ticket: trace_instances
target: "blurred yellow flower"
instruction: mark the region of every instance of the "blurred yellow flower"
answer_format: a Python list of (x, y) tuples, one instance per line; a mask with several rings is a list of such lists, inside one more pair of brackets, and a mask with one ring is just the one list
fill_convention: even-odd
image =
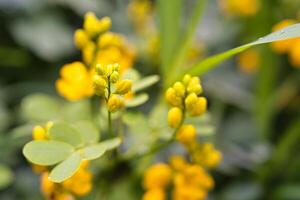
[(238, 64), (239, 68), (243, 73), (248, 74), (252, 74), (256, 72), (258, 70), (261, 60), (259, 53), (255, 50), (251, 49), (240, 54), (237, 59)]
[(67, 64), (62, 67), (60, 71), (61, 78), (56, 81), (56, 88), (60, 95), (71, 101), (74, 101), (82, 99), (82, 98), (91, 96), (93, 93), (93, 84), (92, 80), (91, 75), (92, 72), (87, 70), (83, 63), (79, 62), (72, 62), (74, 63)]
[(171, 128), (177, 128), (180, 124), (182, 121), (183, 114), (181, 109), (177, 107), (174, 107), (170, 109), (168, 113), (168, 123)]
[(289, 54), (289, 58), (290, 62), (292, 65), (293, 66), (297, 68), (300, 68), (300, 39), (296, 39), (293, 44), (291, 48), (290, 49)]
[(159, 188), (164, 188), (170, 183), (172, 174), (171, 168), (168, 165), (160, 163), (158, 164), (156, 164), (147, 169), (147, 170), (144, 175), (144, 179), (143, 184), (144, 188), (150, 190), (148, 189)]
[(260, 8), (260, 4), (259, 0), (221, 0), (219, 1), (221, 9), (228, 15), (239, 16), (252, 16), (256, 14), (259, 10)]
[(181, 126), (179, 130), (177, 131), (176, 135), (176, 139), (183, 144), (188, 145), (195, 141), (196, 137), (196, 130), (194, 126), (189, 124), (190, 125), (185, 125)]
[[(276, 52), (281, 54), (286, 53), (290, 50), (293, 45), (295, 41), (295, 39), (290, 39), (286, 40), (278, 41), (271, 43), (271, 45), (272, 49)], [(286, 19), (278, 23), (274, 26), (272, 30), (273, 32), (278, 31), (286, 27), (294, 24), (298, 22), (297, 21), (292, 19)]]
[(145, 191), (147, 192), (143, 195), (142, 200), (164, 200), (166, 199), (165, 195), (166, 197), (164, 190), (159, 188), (154, 188), (152, 189), (151, 189), (147, 191)]

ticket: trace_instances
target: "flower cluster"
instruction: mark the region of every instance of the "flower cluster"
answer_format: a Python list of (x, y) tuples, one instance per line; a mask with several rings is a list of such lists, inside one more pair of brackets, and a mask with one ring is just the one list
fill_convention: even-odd
[(244, 17), (248, 16), (252, 16), (256, 14), (260, 8), (260, 4), (259, 0), (220, 0), (219, 2), (222, 9), (226, 14), (234, 16), (244, 16)]
[[(273, 50), (276, 52), (280, 54), (284, 54), (287, 53), (289, 57), (290, 62), (294, 67), (299, 68), (300, 68), (300, 39), (298, 38), (296, 39), (291, 39), (280, 41), (273, 42), (271, 45)], [(287, 19), (280, 22), (273, 27), (273, 31), (277, 31), (282, 29), (286, 27), (297, 23), (297, 21), (292, 19)]]
[(88, 171), (88, 166), (89, 162), (87, 161), (82, 161), (82, 162), (78, 170), (73, 176), (61, 183), (55, 183), (49, 180), (48, 175), (49, 177), (49, 172), (44, 172), (41, 176), (41, 190), (45, 197), (50, 200), (75, 200), (74, 195), (79, 196), (83, 196), (90, 192), (92, 188), (92, 176), (91, 172)]
[(198, 97), (202, 92), (202, 87), (200, 83), (200, 79), (197, 77), (192, 77), (189, 75), (185, 75), (182, 81), (177, 82), (171, 87), (167, 89), (165, 96), (167, 101), (172, 107), (168, 113), (168, 123), (171, 128), (178, 128), (182, 125), (184, 116), (186, 111), (190, 116), (198, 116), (202, 114), (206, 111), (207, 102), (205, 97)]
[(173, 190), (171, 195), (173, 200), (200, 200), (205, 199), (209, 190), (213, 188), (214, 182), (212, 178), (201, 166), (193, 164), (186, 162), (184, 158), (180, 156), (173, 156), (170, 160), (170, 165), (160, 163), (154, 165), (147, 169), (146, 173), (144, 175), (144, 181), (143, 187), (147, 190), (143, 197), (143, 200), (162, 200), (167, 199), (167, 188), (173, 186)]
[(79, 61), (64, 65), (60, 71), (60, 77), (56, 82), (56, 87), (60, 95), (71, 101), (79, 100), (83, 98), (92, 96), (94, 94), (92, 78), (95, 72), (95, 68), (96, 64), (109, 65), (107, 64), (119, 63), (121, 67), (120, 70), (121, 73), (132, 66), (135, 56), (135, 52), (122, 35), (111, 32), (109, 30), (111, 26), (111, 22), (110, 18), (106, 17), (98, 19), (93, 12), (89, 12), (85, 15), (83, 28), (75, 30), (74, 39), (75, 44), (82, 52), (82, 56), (83, 62), (79, 62)]
[(102, 96), (106, 99), (108, 109), (110, 112), (114, 112), (121, 108), (123, 106), (123, 102), (122, 95), (126, 95), (126, 94), (131, 92), (132, 82), (131, 80), (123, 79), (125, 80), (120, 80), (120, 74), (119, 76), (120, 66), (119, 64), (114, 64), (104, 65), (98, 64), (96, 67), (96, 75), (94, 75), (93, 80), (95, 92), (97, 95)]
[[(38, 165), (32, 165), (33, 171), (41, 175), (41, 190), (47, 200), (71, 200), (75, 199), (73, 195), (79, 196), (83, 196), (90, 192), (92, 188), (92, 175), (88, 168), (89, 163), (87, 160), (83, 160), (80, 165), (78, 171), (72, 176), (68, 179), (61, 183), (56, 183), (52, 182), (49, 178), (49, 170), (47, 167)], [(48, 122), (45, 126), (41, 126), (37, 125), (33, 129), (32, 135), (34, 140), (48, 140), (48, 131), (52, 126), (54, 122)]]

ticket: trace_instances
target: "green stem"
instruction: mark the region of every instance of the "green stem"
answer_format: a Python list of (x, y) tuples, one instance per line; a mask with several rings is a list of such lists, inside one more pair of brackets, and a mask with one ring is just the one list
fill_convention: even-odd
[[(108, 118), (108, 133), (110, 138), (113, 138), (114, 137), (112, 127), (112, 118), (111, 113), (108, 108), (107, 112)], [(107, 101), (108, 104), (108, 101), (111, 95), (111, 88), (110, 77), (108, 77), (108, 96), (106, 101)]]

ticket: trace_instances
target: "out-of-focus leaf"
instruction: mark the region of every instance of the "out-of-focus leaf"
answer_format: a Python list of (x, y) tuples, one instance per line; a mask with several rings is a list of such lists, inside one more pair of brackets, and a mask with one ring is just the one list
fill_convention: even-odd
[(276, 200), (293, 200), (300, 199), (300, 185), (284, 185), (276, 189), (272, 195), (272, 197)]
[(69, 178), (76, 173), (77, 170), (79, 169), (81, 161), (81, 156), (76, 152), (75, 152), (71, 155), (65, 160), (56, 166), (55, 167), (51, 172), (49, 176), (49, 179), (54, 182), (59, 183)]
[(162, 73), (167, 75), (167, 71), (173, 55), (176, 48), (176, 44), (177, 44), (179, 40), (180, 30), (182, 11), (182, 0), (173, 0), (171, 4), (169, 1), (163, 0), (158, 0), (157, 2), (159, 21), (160, 49), (160, 56), (162, 63)]
[(21, 110), (22, 114), (25, 118), (26, 119), (32, 121), (47, 121), (49, 120), (58, 118), (59, 111), (60, 107), (59, 101), (53, 97), (45, 94), (36, 93), (38, 94), (33, 94), (26, 97), (22, 100), (21, 106)]
[(248, 44), (229, 50), (223, 53), (218, 54), (214, 56), (209, 57), (195, 65), (190, 69), (189, 70), (182, 73), (180, 74), (182, 75), (186, 73), (189, 73), (193, 75), (201, 75), (213, 69), (219, 64), (225, 60), (253, 46), (266, 43), (293, 38), (300, 37), (300, 24), (294, 24), (296, 25), (289, 26), (281, 30), (272, 33), (264, 37), (258, 39), (258, 40)]
[(71, 29), (68, 24), (63, 22), (64, 20), (57, 15), (44, 14), (40, 16), (37, 16), (33, 19), (24, 18), (20, 18), (12, 23), (11, 24), (11, 32), (15, 39), (22, 45), (27, 47), (33, 51), (37, 55), (44, 59), (49, 61), (53, 61), (63, 57), (71, 54), (75, 49), (73, 45), (72, 36), (73, 34)]
[(75, 147), (77, 147), (83, 144), (83, 140), (80, 133), (77, 130), (67, 123), (63, 122), (57, 122), (59, 123), (54, 123), (52, 127), (49, 130), (49, 135), (50, 139), (63, 142), (70, 144)]
[(65, 103), (61, 110), (61, 114), (65, 120), (71, 122), (75, 122), (83, 120), (90, 120), (91, 118), (91, 106), (89, 101), (87, 100), (81, 100), (83, 101), (73, 102), (69, 102)]
[(84, 144), (95, 143), (99, 140), (100, 136), (100, 133), (94, 125), (89, 121), (80, 121), (75, 124), (75, 126), (77, 130), (80, 134), (82, 139), (84, 140)]
[(7, 166), (0, 164), (0, 189), (2, 189), (8, 186), (13, 181), (14, 177), (13, 173)]
[(143, 78), (140, 80), (134, 83), (133, 86), (132, 90), (135, 92), (139, 91), (148, 87), (158, 82), (159, 80), (159, 76), (157, 75), (154, 75), (150, 76)]
[(149, 98), (148, 94), (142, 93), (144, 94), (140, 94), (133, 97), (133, 98), (126, 101), (125, 102), (126, 107), (134, 107), (144, 104)]
[(14, 48), (8, 47), (0, 47), (0, 53), (1, 67), (23, 67), (27, 65), (29, 60), (29, 56), (27, 52), (21, 49)]
[(141, 76), (139, 72), (137, 70), (133, 69), (129, 69), (127, 70), (126, 70), (122, 76), (123, 79), (129, 79), (133, 81), (134, 82), (136, 82), (140, 80)]
[(74, 148), (70, 145), (66, 143), (57, 141), (31, 141), (24, 146), (23, 151), (24, 156), (31, 162), (35, 164), (47, 166), (56, 164), (64, 160), (74, 152)]

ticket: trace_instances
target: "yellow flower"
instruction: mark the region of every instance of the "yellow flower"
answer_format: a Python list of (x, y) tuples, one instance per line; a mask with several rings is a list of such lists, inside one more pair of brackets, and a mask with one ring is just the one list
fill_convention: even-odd
[(94, 64), (92, 63), (94, 58), (96, 49), (96, 45), (92, 42), (88, 42), (85, 46), (82, 51), (83, 61), (88, 65)]
[(181, 98), (185, 96), (185, 87), (182, 83), (178, 81), (179, 82), (174, 83), (173, 87), (175, 91), (176, 96), (181, 97)]
[(260, 8), (260, 4), (258, 0), (220, 0), (220, 2), (219, 2), (222, 9), (227, 15), (240, 16), (252, 16), (256, 14)]
[(289, 58), (290, 62), (292, 65), (293, 66), (297, 68), (300, 68), (300, 39), (296, 39), (298, 40), (295, 40), (293, 46), (290, 48), (289, 53)]
[(252, 74), (256, 72), (259, 66), (260, 62), (260, 56), (257, 51), (251, 49), (244, 52), (239, 55), (238, 60), (239, 67), (241, 71), (247, 74)]
[(99, 20), (93, 12), (89, 12), (85, 14), (84, 21), (84, 26), (83, 24), (84, 29), (89, 35), (90, 37), (94, 37), (98, 35), (99, 33), (104, 32), (108, 30), (109, 30), (110, 26), (111, 26), (111, 22), (110, 18), (106, 17), (103, 18)]
[(152, 2), (149, 0), (132, 0), (129, 5), (128, 8), (128, 14), (130, 19), (133, 23), (135, 27), (138, 32), (143, 33), (148, 30), (150, 19), (151, 21), (153, 9)]
[(81, 62), (75, 62), (68, 64), (64, 65), (60, 71), (61, 78), (56, 81), (56, 88), (61, 96), (62, 96), (71, 101), (74, 101), (82, 99), (82, 98), (91, 96), (93, 93), (93, 84), (91, 76), (91, 74)]
[(171, 167), (175, 170), (180, 171), (185, 169), (183, 168), (185, 168), (187, 164), (183, 157), (178, 155), (173, 156), (171, 157), (169, 162), (170, 162)]
[(73, 196), (71, 194), (67, 193), (59, 193), (52, 199), (55, 200), (75, 200)]
[(87, 170), (88, 164), (88, 162), (87, 161), (83, 161), (79, 169), (73, 176), (66, 180), (62, 183), (63, 187), (68, 190), (79, 196), (81, 196), (85, 195), (91, 191), (92, 187), (92, 174)]
[[(281, 54), (286, 53), (290, 50), (294, 43), (296, 39), (287, 39), (289, 40), (285, 40), (273, 42), (271, 44), (272, 49), (276, 52)], [(285, 20), (284, 20), (275, 25), (272, 30), (273, 32), (278, 31), (286, 27), (294, 24), (298, 22), (297, 21), (292, 19), (287, 19)]]
[(116, 82), (115, 86), (116, 90), (115, 93), (119, 94), (123, 94), (121, 95), (128, 93), (131, 89), (132, 85), (132, 81), (130, 80), (121, 80), (117, 82)]
[(155, 189), (151, 189), (149, 190), (143, 195), (142, 200), (164, 200), (166, 199), (165, 195), (166, 196), (164, 191), (162, 189), (158, 188), (153, 188)]
[(206, 111), (207, 105), (207, 101), (205, 97), (198, 97), (196, 101), (194, 103), (188, 104), (189, 103), (185, 104), (188, 105), (187, 108), (187, 110), (191, 116), (198, 116), (202, 114)]
[(108, 33), (105, 33), (98, 38), (98, 46), (99, 48), (103, 48), (111, 46), (123, 47), (122, 46), (124, 43), (124, 39), (122, 35), (110, 32), (106, 32)]
[(144, 175), (143, 185), (145, 189), (161, 188), (165, 188), (170, 182), (172, 174), (172, 172), (169, 166), (165, 164), (156, 164), (147, 169), (147, 170)]
[(182, 111), (181, 109), (177, 107), (174, 107), (170, 109), (168, 113), (168, 123), (171, 128), (177, 128), (180, 124), (182, 120)]
[(194, 161), (204, 167), (209, 168), (213, 168), (217, 166), (220, 162), (222, 158), (222, 157), (221, 153), (214, 148), (213, 144), (209, 143), (205, 143), (203, 144), (198, 144), (194, 150), (192, 150), (192, 157)]
[(76, 46), (80, 49), (83, 49), (90, 41), (88, 34), (82, 29), (77, 29), (74, 34), (74, 42)]
[(176, 134), (176, 137), (178, 141), (185, 145), (189, 145), (191, 143), (195, 141), (196, 137), (196, 130), (194, 126), (189, 124), (190, 125), (184, 125), (180, 128)]
[(42, 174), (41, 177), (41, 189), (42, 193), (46, 196), (48, 196), (55, 191), (55, 183), (54, 183), (51, 181), (50, 181), (48, 177), (49, 177), (49, 173), (47, 172), (46, 172)]
[(118, 96), (118, 95), (113, 94), (109, 97), (107, 105), (108, 106), (108, 110), (111, 112), (115, 112), (123, 106), (123, 102)]
[(188, 93), (196, 93), (194, 94), (198, 95), (202, 92), (202, 88), (200, 84), (200, 79), (197, 77), (192, 77), (189, 82), (187, 86), (187, 89)]
[(168, 88), (165, 94), (165, 97), (168, 103), (173, 106), (180, 107), (182, 106), (182, 98), (176, 95), (176, 90), (174, 88), (170, 87), (171, 88)]

